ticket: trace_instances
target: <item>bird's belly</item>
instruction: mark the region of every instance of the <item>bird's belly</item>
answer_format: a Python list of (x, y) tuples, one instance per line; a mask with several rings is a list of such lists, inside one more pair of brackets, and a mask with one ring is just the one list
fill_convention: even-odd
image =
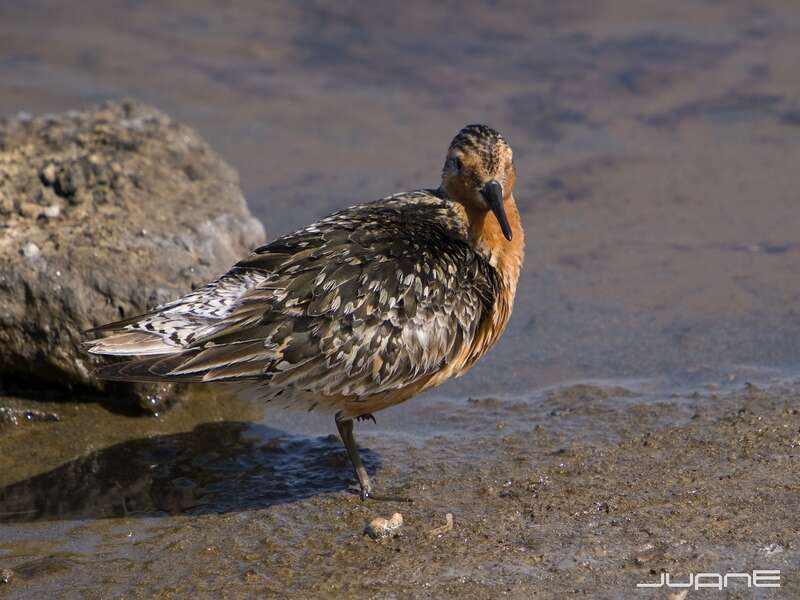
[(371, 414), (400, 403), (408, 399), (433, 385), (429, 383), (438, 373), (419, 379), (403, 387), (364, 397), (351, 398), (345, 399), (342, 409), (343, 416), (348, 417), (355, 417), (367, 414)]

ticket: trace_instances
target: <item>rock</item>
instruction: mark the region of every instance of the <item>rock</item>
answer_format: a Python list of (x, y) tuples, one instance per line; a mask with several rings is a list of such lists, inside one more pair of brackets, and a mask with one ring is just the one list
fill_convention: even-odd
[(23, 245), (21, 250), (22, 254), (25, 258), (31, 259), (35, 259), (39, 256), (41, 252), (39, 248), (34, 242), (28, 242)]
[(40, 176), (43, 183), (48, 186), (52, 186), (55, 182), (57, 173), (56, 168), (54, 164), (50, 163), (41, 169)]
[(785, 550), (784, 546), (774, 542), (762, 547), (759, 551), (759, 553), (766, 557), (770, 557), (777, 554), (783, 553)]
[(397, 535), (403, 524), (403, 518), (401, 513), (394, 513), (390, 519), (386, 519), (381, 517), (377, 517), (370, 522), (365, 529), (365, 533), (374, 540), (379, 540), (392, 535)]
[(60, 208), (56, 203), (51, 205), (47, 206), (42, 210), (42, 214), (48, 218), (53, 219), (57, 218), (60, 214)]
[(454, 523), (454, 519), (452, 513), (447, 512), (445, 516), (445, 525), (438, 527), (428, 531), (428, 535), (432, 537), (437, 537), (445, 534), (453, 530)]
[(93, 358), (82, 347), (83, 330), (144, 312), (218, 276), (264, 239), (263, 227), (250, 214), (240, 190), (236, 173), (193, 131), (150, 106), (129, 102), (111, 103), (85, 111), (39, 117), (19, 116), (0, 123), (0, 350), (0, 373), (6, 380), (98, 391), (113, 388), (114, 395), (133, 396), (151, 411), (173, 392), (132, 385), (107, 387), (92, 376)]
[(11, 582), (14, 576), (14, 572), (11, 569), (5, 568), (0, 569), (0, 584), (6, 584)]

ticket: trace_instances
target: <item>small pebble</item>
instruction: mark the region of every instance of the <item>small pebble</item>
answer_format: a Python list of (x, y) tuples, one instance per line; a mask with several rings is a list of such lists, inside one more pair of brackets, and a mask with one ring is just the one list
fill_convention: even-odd
[(54, 219), (60, 216), (60, 208), (57, 204), (53, 204), (48, 206), (43, 209), (42, 214), (49, 219)]
[(781, 545), (777, 543), (772, 543), (768, 545), (761, 548), (760, 551), (761, 554), (768, 557), (777, 554), (784, 552), (785, 548)]
[(427, 533), (431, 536), (435, 537), (449, 532), (453, 529), (454, 521), (452, 513), (446, 513), (445, 518), (446, 523), (442, 526), (431, 530)]
[(5, 584), (10, 583), (14, 576), (14, 572), (11, 569), (5, 568), (0, 570), (0, 584)]
[(42, 180), (48, 185), (52, 185), (55, 183), (57, 174), (56, 168), (54, 164), (50, 163), (42, 169), (40, 175)]
[(401, 513), (394, 513), (389, 520), (381, 517), (374, 518), (365, 529), (365, 533), (374, 540), (379, 540), (392, 535), (397, 535), (398, 531), (403, 524), (403, 518)]
[(39, 248), (34, 242), (29, 242), (24, 244), (22, 248), (22, 253), (26, 258), (33, 259), (38, 257), (41, 252)]

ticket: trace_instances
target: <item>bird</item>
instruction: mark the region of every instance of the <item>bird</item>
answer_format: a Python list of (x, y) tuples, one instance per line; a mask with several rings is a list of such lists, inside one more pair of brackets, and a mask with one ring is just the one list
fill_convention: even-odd
[(500, 133), (487, 125), (471, 124), (460, 130), (448, 147), (439, 187), (399, 193), (344, 209), (254, 250), (219, 278), (150, 312), (91, 329), (87, 344), (89, 353), (119, 358), (96, 369), (98, 378), (119, 381), (229, 384), (236, 392), (284, 407), (331, 413), (358, 480), (361, 499), (385, 499), (375, 492), (354, 440), (353, 420), (375, 419), (373, 413), (404, 401), (451, 378), (463, 375), (498, 341), (510, 318), (524, 256), (524, 233), (514, 195), (516, 172), (511, 148)]

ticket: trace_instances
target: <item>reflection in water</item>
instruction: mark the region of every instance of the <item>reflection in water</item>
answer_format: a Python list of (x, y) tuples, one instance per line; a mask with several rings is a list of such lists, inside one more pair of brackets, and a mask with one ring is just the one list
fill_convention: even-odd
[[(352, 484), (352, 473), (340, 440), (335, 436), (312, 438), (293, 436), (262, 426), (236, 422), (202, 424), (190, 432), (129, 441), (86, 455), (48, 472), (0, 489), (0, 522), (9, 522), (62, 519), (173, 515), (184, 513), (225, 512), (258, 508), (323, 493), (344, 490)], [(379, 463), (373, 452), (361, 449), (368, 470), (372, 473)]]

